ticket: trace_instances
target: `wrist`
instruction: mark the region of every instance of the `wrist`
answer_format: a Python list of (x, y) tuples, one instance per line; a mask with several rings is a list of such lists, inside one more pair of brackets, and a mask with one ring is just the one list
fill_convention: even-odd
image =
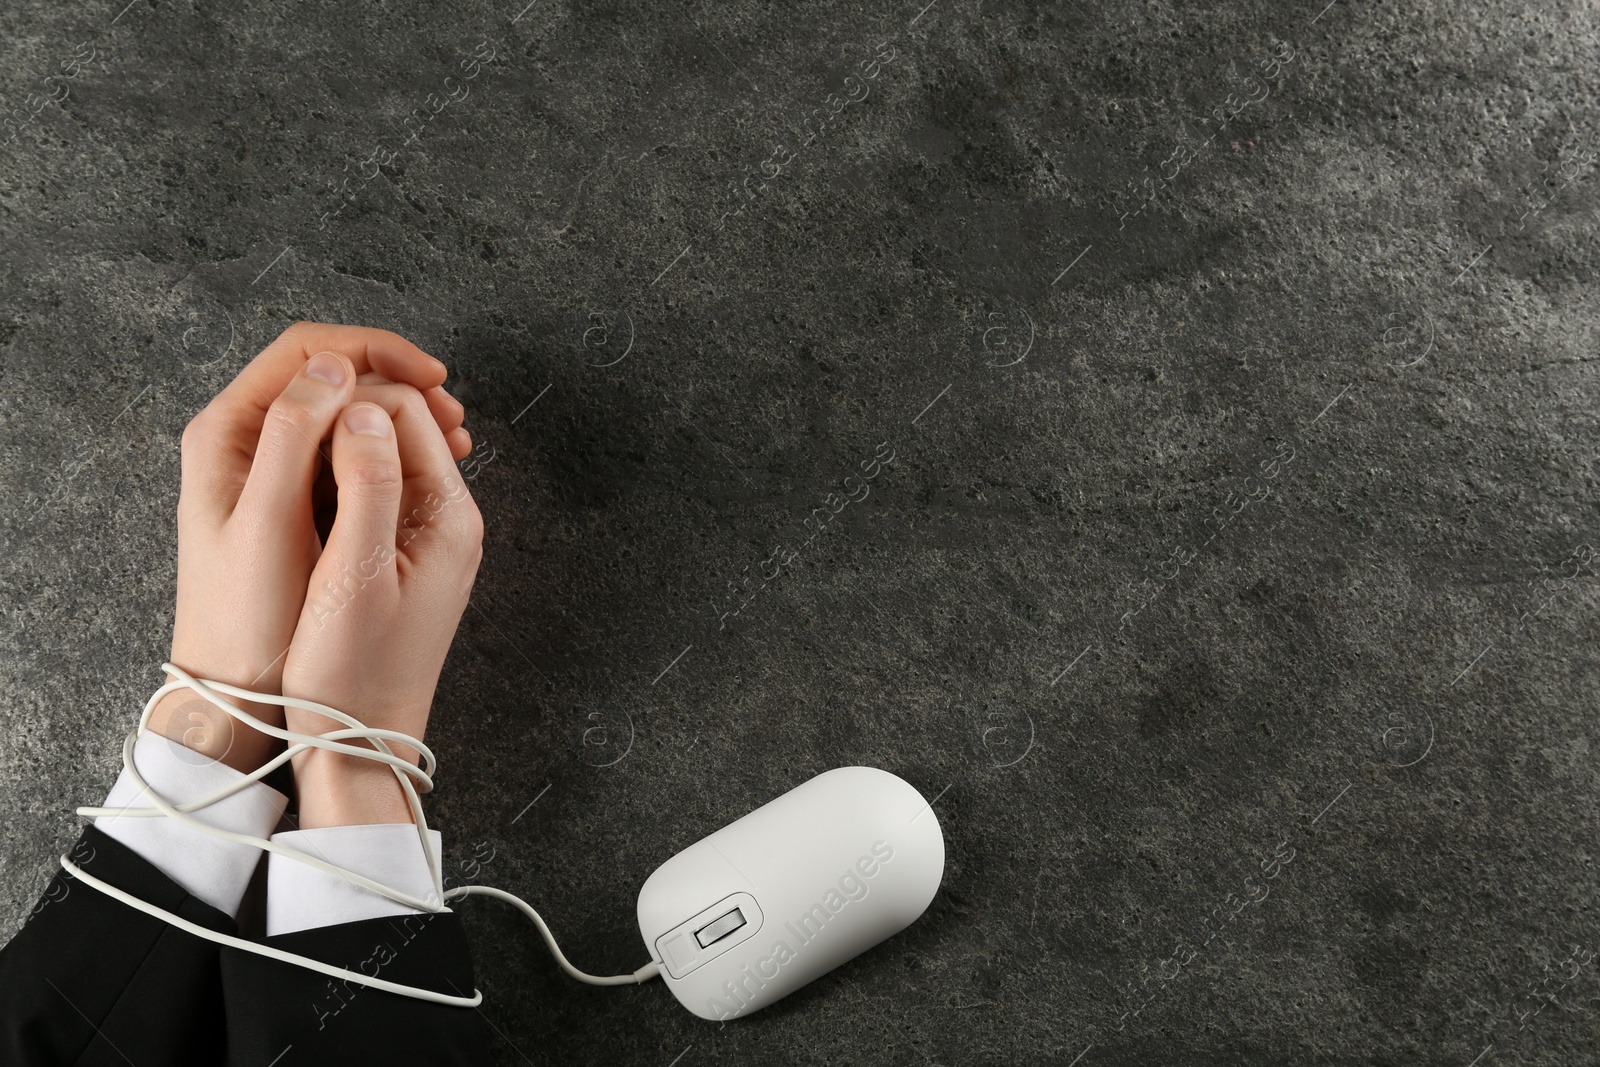
[(292, 759), (298, 804), (298, 825), (301, 830), (338, 826), (403, 823), (415, 823), (399, 779), (389, 766), (366, 759), (315, 749), (301, 753)]
[[(242, 773), (252, 772), (281, 751), (282, 742), (247, 725), (186, 687), (165, 694), (152, 710), (147, 725), (149, 731), (166, 737), (192, 751), (200, 761), (220, 763)], [(240, 709), (264, 721), (270, 713), (269, 707), (249, 702), (232, 700)]]

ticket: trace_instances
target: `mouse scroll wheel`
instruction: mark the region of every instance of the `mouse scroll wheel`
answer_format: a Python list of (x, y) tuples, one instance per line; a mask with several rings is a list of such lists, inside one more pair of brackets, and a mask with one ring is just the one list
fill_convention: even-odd
[(734, 908), (695, 932), (697, 942), (702, 948), (707, 947), (745, 925), (746, 921), (740, 908)]

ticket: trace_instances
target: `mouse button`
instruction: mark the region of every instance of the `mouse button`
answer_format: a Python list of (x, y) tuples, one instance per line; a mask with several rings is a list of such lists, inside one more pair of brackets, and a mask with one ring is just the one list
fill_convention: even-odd
[(804, 855), (837, 839), (840, 830), (856, 818), (860, 811), (846, 798), (802, 786), (709, 836), (706, 840), (754, 885), (761, 885), (764, 874), (783, 877), (798, 855)]
[(649, 941), (678, 926), (704, 906), (706, 901), (719, 900), (731, 893), (752, 888), (740, 873), (708, 839), (702, 839), (667, 860), (648, 877), (640, 890), (637, 909), (641, 931)]

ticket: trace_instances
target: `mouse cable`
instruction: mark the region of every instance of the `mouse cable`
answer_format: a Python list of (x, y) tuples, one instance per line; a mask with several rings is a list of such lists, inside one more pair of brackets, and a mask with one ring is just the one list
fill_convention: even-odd
[[(178, 678), (159, 687), (146, 704), (136, 729), (124, 740), (123, 767), (153, 806), (108, 808), (84, 806), (76, 809), (78, 816), (167, 817), (212, 837), (249, 845), (306, 864), (419, 911), (436, 914), (453, 910), (442, 903), (472, 895), (490, 896), (516, 906), (536, 925), (557, 963), (575, 980), (600, 986), (640, 984), (660, 974), (660, 966), (653, 961), (629, 975), (595, 976), (578, 970), (565, 958), (545, 920), (528, 904), (511, 893), (493, 887), (473, 885), (444, 890), (437, 856), (431, 847), (418, 793), (431, 792), (437, 762), (431, 750), (419, 740), (401, 732), (367, 727), (349, 714), (313, 701), (256, 692), (212, 680), (196, 678), (168, 661), (161, 668)], [(313, 856), (262, 838), (214, 827), (189, 814), (249, 787), (301, 752), (317, 748), (384, 763), (392, 769), (405, 794), (427, 862), (433, 890), (426, 899), (415, 897)], [(139, 732), (147, 729), (151, 713), (162, 696), (187, 686), (234, 718), (263, 733), (290, 742), (286, 750), (240, 780), (196, 800), (174, 805), (150, 788), (137, 769), (133, 754)], [(305, 968), (345, 981), (427, 1001), (461, 1007), (475, 1007), (483, 1001), (481, 991), (475, 989), (472, 996), (454, 996), (378, 978), (242, 938), (214, 931), (149, 903), (80, 869), (66, 854), (59, 859), (63, 869), (87, 885), (134, 908), (206, 940)], [(308, 711), (343, 723), (346, 727), (311, 736), (263, 723), (219, 694)], [(388, 746), (391, 741), (413, 747), (422, 757), (422, 767), (406, 762)], [(344, 743), (350, 739), (365, 739), (375, 747)]]

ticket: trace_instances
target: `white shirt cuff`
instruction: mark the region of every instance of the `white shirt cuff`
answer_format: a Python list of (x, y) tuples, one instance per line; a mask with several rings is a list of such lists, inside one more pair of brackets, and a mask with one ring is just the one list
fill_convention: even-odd
[[(257, 847), (210, 836), (165, 816), (149, 817), (103, 815), (95, 817), (94, 827), (138, 853), (193, 896), (234, 917), (262, 853)], [(133, 751), (134, 762), (150, 789), (174, 805), (198, 799), (244, 778), (242, 773), (149, 730), (141, 730)], [(260, 781), (220, 801), (190, 813), (192, 817), (213, 827), (264, 838), (276, 827), (289, 798)], [(102, 807), (154, 807), (148, 794), (139, 788), (124, 767)]]
[[(403, 823), (328, 827), (275, 834), (272, 841), (325, 861), (422, 900), (437, 899), (415, 824)], [(417, 914), (421, 911), (288, 857), (270, 854), (268, 864), (266, 934), (272, 936), (318, 927), (389, 916)], [(442, 852), (440, 832), (429, 829), (430, 849), (437, 861)]]

